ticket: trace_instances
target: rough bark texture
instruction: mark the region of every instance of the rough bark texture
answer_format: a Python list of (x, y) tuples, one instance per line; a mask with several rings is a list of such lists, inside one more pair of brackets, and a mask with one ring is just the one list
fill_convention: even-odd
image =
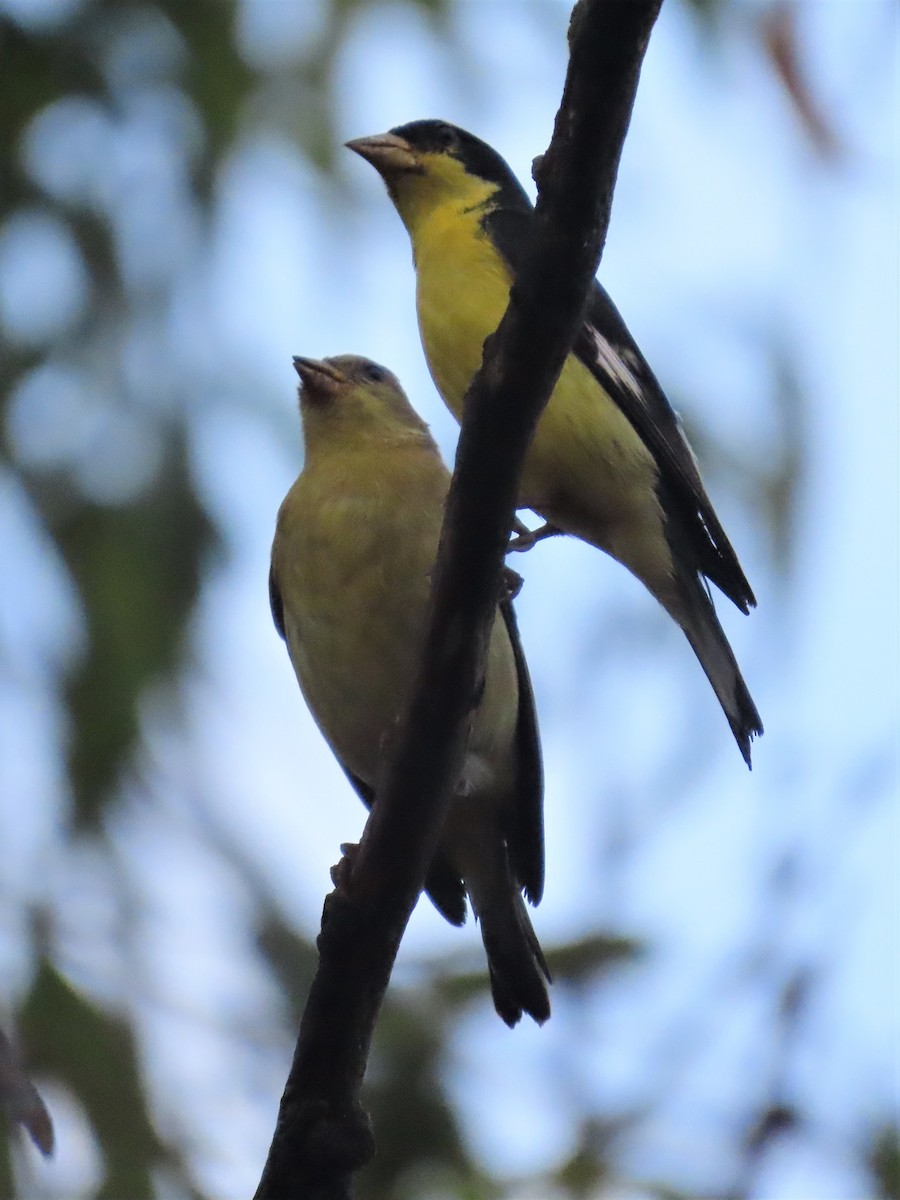
[(551, 145), (537, 165), (539, 235), (512, 292), (509, 308), (496, 334), (487, 340), (484, 364), (470, 386), (434, 577), (427, 640), (417, 682), (357, 855), (338, 870), (335, 891), (326, 899), (318, 945), (321, 962), (309, 994), (273, 1140), (255, 1200), (348, 1200), (352, 1195), (352, 1174), (374, 1155), (374, 1138), (359, 1097), (374, 1025), (405, 926), (420, 892), (463, 761), (469, 720), (478, 689), (487, 635), (498, 598), (522, 463), (536, 424), (572, 344), (606, 236), (618, 163), (633, 105), (642, 58), (662, 0), (579, 0), (571, 18), (569, 71)]

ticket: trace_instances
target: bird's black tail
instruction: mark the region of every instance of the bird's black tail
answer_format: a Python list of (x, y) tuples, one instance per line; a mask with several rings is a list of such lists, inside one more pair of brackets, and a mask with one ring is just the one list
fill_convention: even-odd
[(679, 612), (673, 614), (681, 625), (719, 700), (746, 763), (751, 766), (751, 740), (763, 732), (762, 722), (717, 616), (712, 602), (703, 584), (695, 574), (689, 580), (684, 577), (680, 580), (682, 594), (685, 601)]
[(478, 913), (489, 969), (493, 1001), (497, 1012), (508, 1026), (513, 1027), (525, 1012), (539, 1024), (543, 1024), (550, 1016), (550, 1004), (546, 984), (552, 981), (551, 976), (520, 893), (509, 878), (509, 886), (496, 889), (489, 902), (483, 905)]

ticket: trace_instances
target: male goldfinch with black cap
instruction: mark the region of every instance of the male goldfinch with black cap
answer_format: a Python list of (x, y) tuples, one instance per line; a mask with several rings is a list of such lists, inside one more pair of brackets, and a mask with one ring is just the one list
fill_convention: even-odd
[[(748, 766), (751, 760), (751, 739), (763, 732), (760, 718), (714, 610), (706, 580), (713, 582), (744, 614), (755, 605), (754, 595), (701, 481), (697, 463), (673, 409), (605, 290), (595, 282), (588, 299), (585, 319), (534, 436), (522, 474), (519, 502), (545, 519), (545, 531), (572, 534), (609, 553), (639, 578), (685, 632), (717, 696)], [(533, 206), (502, 156), (477, 137), (441, 120), (422, 120), (347, 143), (379, 171), (411, 239), (416, 275), (419, 330), (430, 371), (447, 406), (461, 420), (464, 395), (481, 361), (484, 341), (498, 326), (534, 228)]]

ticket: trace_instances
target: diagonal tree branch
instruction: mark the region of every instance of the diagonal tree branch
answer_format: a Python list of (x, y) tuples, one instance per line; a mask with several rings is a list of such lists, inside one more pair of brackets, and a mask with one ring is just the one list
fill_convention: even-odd
[(551, 145), (535, 171), (539, 189), (536, 238), (498, 331), (488, 340), (483, 365), (469, 389), (432, 588), (429, 622), (422, 663), (391, 759), (352, 868), (345, 861), (325, 905), (318, 947), (321, 961), (309, 994), (273, 1140), (255, 1200), (350, 1200), (353, 1173), (373, 1156), (375, 1143), (359, 1096), (374, 1025), (402, 935), (420, 892), (463, 763), (469, 722), (483, 668), (485, 645), (501, 587), (501, 572), (515, 511), (519, 475), (527, 446), (572, 344), (606, 236), (618, 164), (635, 97), (641, 61), (662, 0), (578, 0), (569, 29), (570, 65)]

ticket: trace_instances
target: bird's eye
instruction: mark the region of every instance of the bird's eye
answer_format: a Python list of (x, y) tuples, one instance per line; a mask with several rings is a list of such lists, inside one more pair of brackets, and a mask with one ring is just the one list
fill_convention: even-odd
[(452, 149), (456, 144), (456, 132), (451, 125), (440, 125), (437, 131), (437, 140), (441, 149)]
[(383, 382), (387, 377), (388, 373), (386, 369), (373, 362), (369, 361), (361, 369), (362, 375), (368, 380), (372, 382)]

